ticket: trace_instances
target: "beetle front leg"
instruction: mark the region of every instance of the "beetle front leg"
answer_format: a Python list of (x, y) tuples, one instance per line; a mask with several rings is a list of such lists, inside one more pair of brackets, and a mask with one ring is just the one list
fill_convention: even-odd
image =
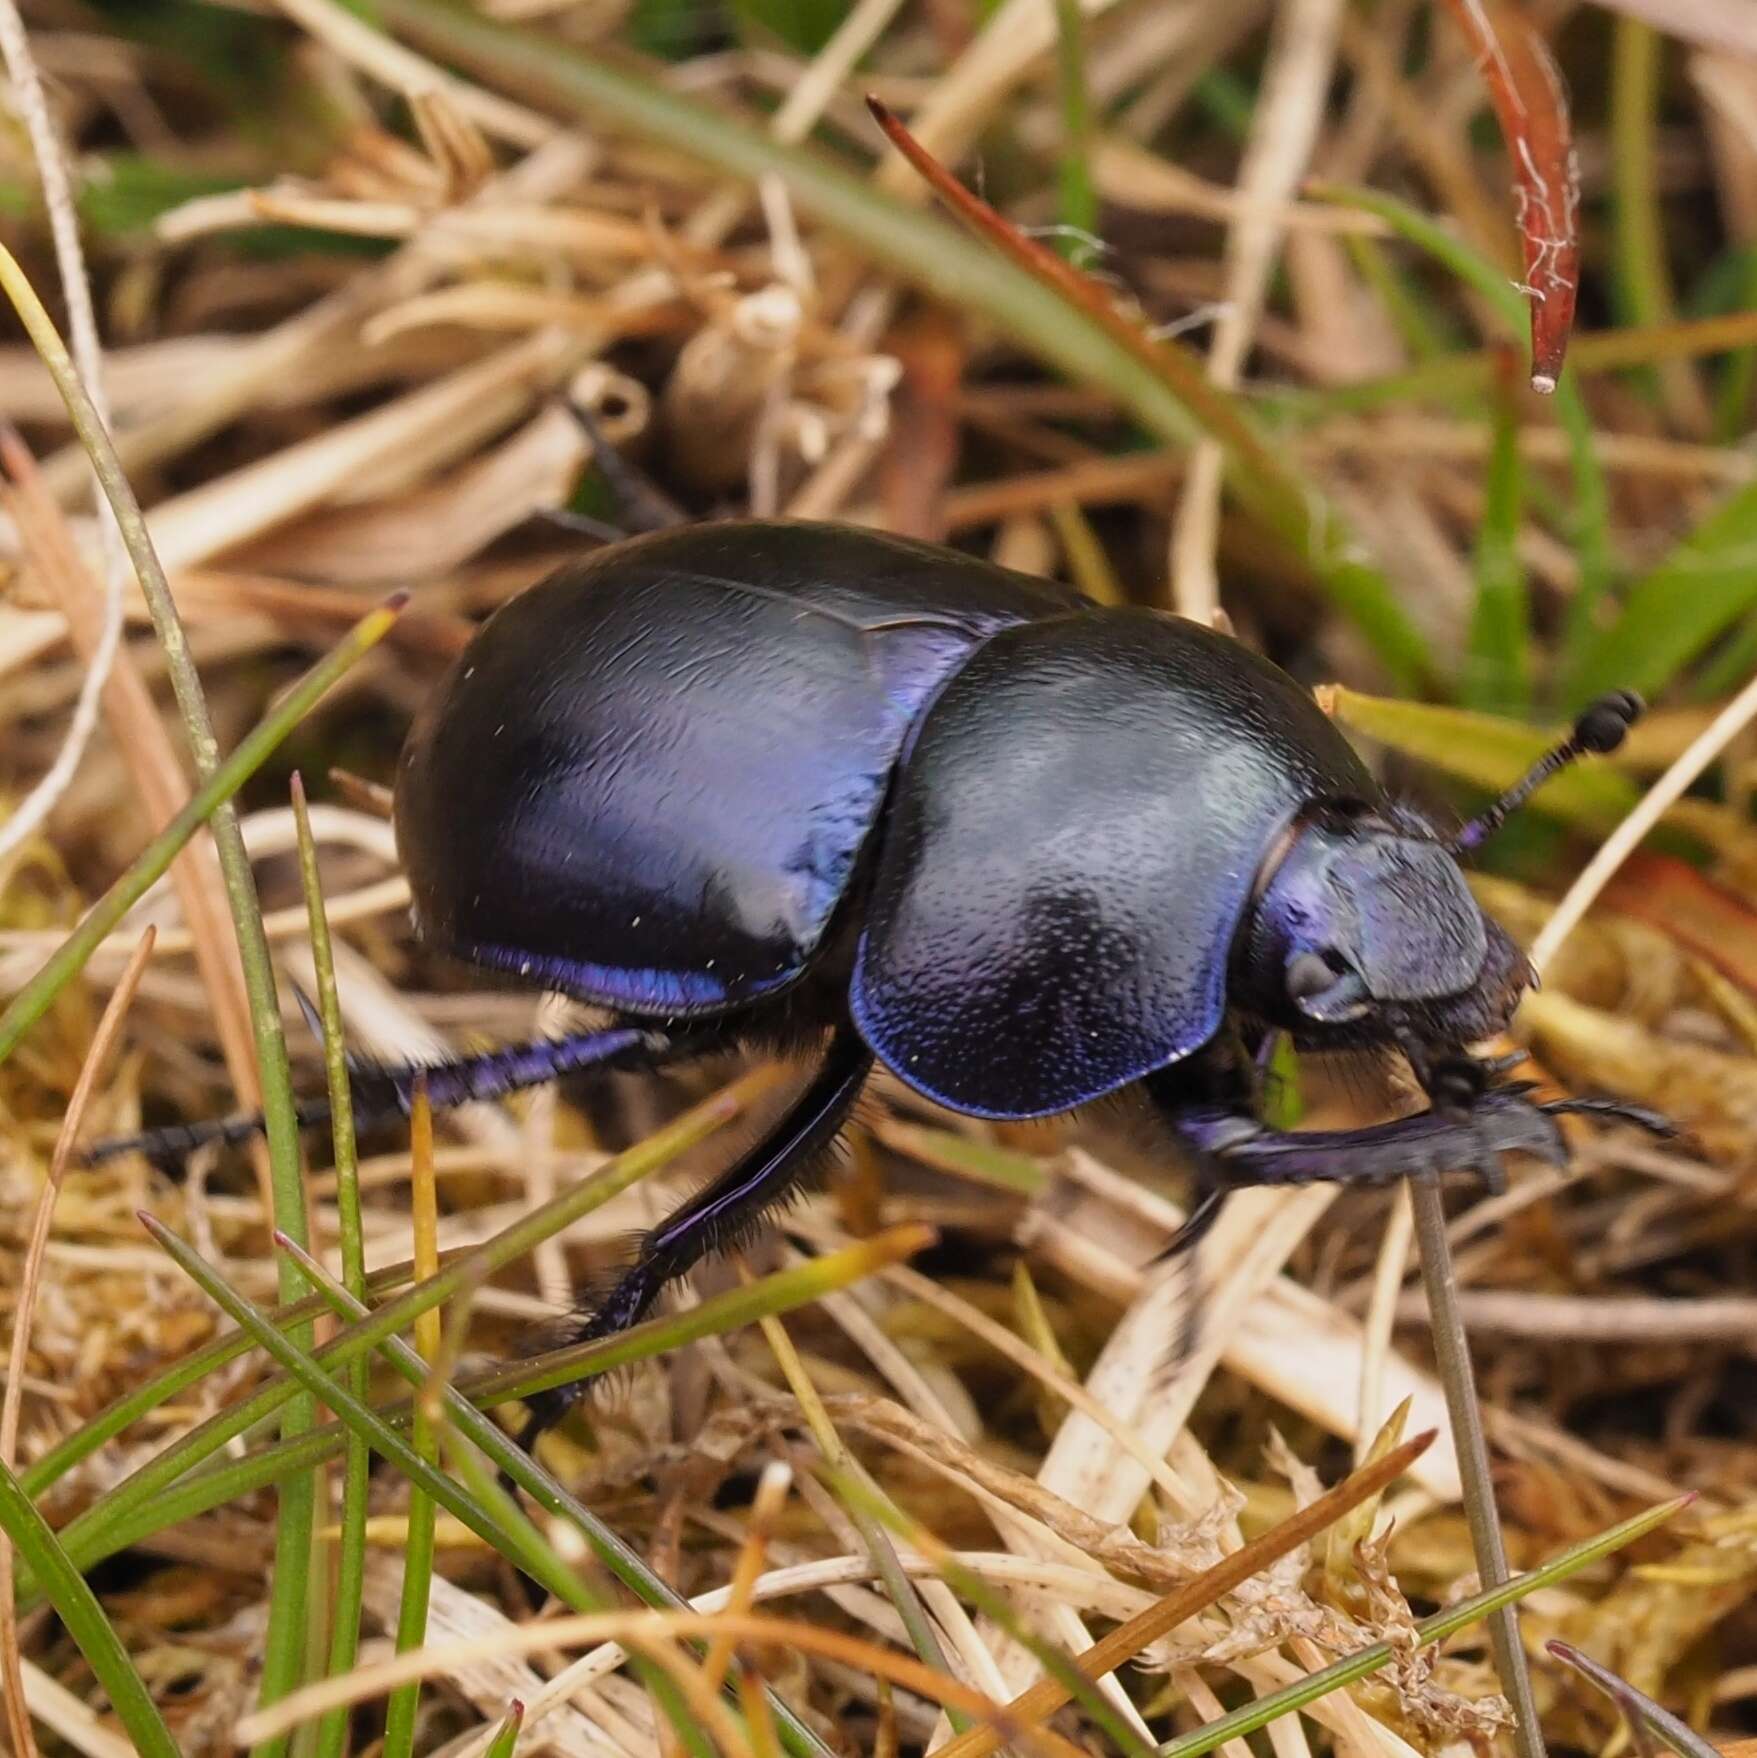
[(1511, 1151), (1527, 1152), (1556, 1166), (1567, 1164), (1568, 1150), (1550, 1109), (1533, 1104), (1522, 1091), (1509, 1088), (1485, 1091), (1466, 1109), (1431, 1110), (1382, 1124), (1344, 1130), (1289, 1132), (1275, 1130), (1240, 1112), (1205, 1105), (1166, 1111), (1166, 1121), (1196, 1154), (1213, 1180), (1227, 1187), (1287, 1185), (1319, 1182), (1376, 1186), (1412, 1176), (1474, 1171), (1492, 1194), (1506, 1188), (1501, 1156)]

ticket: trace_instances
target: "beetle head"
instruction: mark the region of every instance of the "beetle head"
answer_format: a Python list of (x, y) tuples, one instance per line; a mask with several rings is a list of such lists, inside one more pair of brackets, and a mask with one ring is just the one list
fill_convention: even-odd
[(1265, 1018), (1314, 1047), (1393, 1041), (1416, 1049), (1453, 1050), (1504, 1028), (1530, 975), (1526, 959), (1504, 931), (1482, 914), (1453, 853), (1422, 820), (1400, 811), (1331, 804), (1308, 812), (1292, 825), (1263, 868), (1241, 946), (1242, 999)]

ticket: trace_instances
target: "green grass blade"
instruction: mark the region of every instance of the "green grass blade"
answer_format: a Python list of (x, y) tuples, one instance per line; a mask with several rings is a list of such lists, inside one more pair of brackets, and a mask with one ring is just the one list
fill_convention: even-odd
[(1265, 442), (1241, 399), (1212, 383), (1198, 355), (1167, 343), (1155, 352), (1156, 365), (1044, 280), (933, 215), (887, 196), (821, 153), (781, 144), (691, 96), (677, 93), (562, 42), (490, 20), (441, 0), (382, 0), (383, 17), (431, 52), (481, 70), (488, 79), (596, 127), (619, 126), (744, 179), (777, 178), (802, 210), (910, 283), (997, 326), (1051, 367), (1106, 393), (1153, 435), (1182, 445), (1206, 430), (1227, 449), (1229, 488), (1243, 508), (1307, 565), (1332, 602), (1358, 625), (1401, 688), (1432, 677), (1432, 656), (1382, 572), (1362, 559), (1358, 544), (1315, 488)]
[[(687, 1313), (648, 1322), (605, 1344), (554, 1353), (526, 1364), (545, 1385), (649, 1358), (679, 1345), (809, 1303), (921, 1248), (930, 1235), (923, 1229), (900, 1229), (709, 1299)], [(66, 1529), (70, 1552), (81, 1569), (164, 1529), (311, 1469), (342, 1452), (347, 1436), (331, 1427), (190, 1474), (149, 1497), (132, 1499), (97, 1530)], [(446, 1409), (457, 1431), (550, 1513), (575, 1525), (602, 1563), (648, 1606), (676, 1609), (685, 1603), (637, 1554), (476, 1408), (518, 1395), (503, 1389), (508, 1375), (498, 1371), (446, 1389)], [(775, 1695), (770, 1707), (792, 1758), (832, 1758), (822, 1741)], [(392, 1334), (370, 1339), (413, 1384), (425, 1383), (426, 1370), (412, 1349)], [(312, 1298), (341, 1312), (357, 1313), (358, 1303), (312, 1265), (325, 1292)], [(375, 1413), (386, 1428), (401, 1431), (412, 1419), (412, 1404)], [(25, 1602), (38, 1590), (35, 1580), (21, 1570), (18, 1596)], [(355, 1338), (368, 1327), (358, 1319), (343, 1338)], [(259, 1325), (273, 1329), (267, 1314), (257, 1314)], [(522, 1550), (512, 1555), (519, 1567), (526, 1567)], [(338, 1339), (327, 1348), (333, 1366)], [(533, 1567), (532, 1578), (554, 1583)]]
[(1697, 701), (1715, 701), (1737, 692), (1757, 670), (1757, 616), (1746, 616), (1698, 669), (1691, 682), (1691, 694)]
[[(411, 1483), (405, 1525), (402, 1580), (394, 1648), (399, 1655), (422, 1647), (426, 1640), (435, 1550), (436, 1503), (422, 1488)], [(415, 1262), (423, 1277), (437, 1273), (437, 1208), (433, 1162), (433, 1115), (424, 1078), (416, 1080), (410, 1117), (411, 1215)], [(422, 1315), (413, 1328), (425, 1377), (417, 1389), (410, 1438), (415, 1454), (431, 1466), (439, 1466), (443, 1405), (435, 1405), (433, 1375), (443, 1349), (442, 1320), (437, 1308)], [(412, 1758), (422, 1684), (415, 1679), (389, 1693), (380, 1758)], [(301, 1243), (277, 1234), (277, 1242), (292, 1255), (301, 1251)], [(455, 1309), (467, 1323), (468, 1296)], [(496, 1510), (510, 1531), (506, 1508)]]
[[(363, 1437), (370, 1446), (407, 1478), (504, 1555), (518, 1556), (517, 1540), (494, 1514), (482, 1507), (416, 1451), (411, 1442), (360, 1401), (292, 1340), (280, 1333), (261, 1310), (236, 1292), (200, 1255), (151, 1215), (141, 1214), (142, 1224), (172, 1260), (285, 1370), (305, 1393), (326, 1405), (344, 1426)], [(565, 1598), (564, 1582), (538, 1576), (542, 1585)], [(298, 1274), (288, 1260), (289, 1277)]]
[[(1330, 711), (1342, 725), (1491, 794), (1511, 786), (1554, 741), (1560, 729), (1536, 727), (1479, 711), (1375, 697), (1334, 685), (1325, 692)], [(1530, 808), (1598, 835), (1609, 831), (1631, 811), (1641, 795), (1635, 781), (1605, 762), (1572, 766), (1551, 779), (1533, 797)]]
[[(1556, 418), (1567, 440), (1574, 495), (1572, 538), (1581, 570), (1579, 586), (1570, 607), (1570, 643), (1582, 642), (1617, 572), (1611, 543), (1609, 487), (1595, 452), (1590, 415), (1578, 385), (1578, 360), (1561, 374), (1554, 398)], [(1514, 335), (1523, 334), (1529, 318), (1525, 297), (1503, 270), (1443, 226), (1394, 196), (1366, 189), (1318, 186), (1308, 193), (1379, 216), (1405, 241), (1419, 248), (1483, 296)], [(1441, 360), (1416, 371), (1445, 371), (1453, 363)]]
[(1079, 0), (1056, 0), (1058, 88), (1062, 126), (1059, 168), (1060, 221), (1071, 232), (1061, 240), (1064, 255), (1078, 263), (1091, 251), (1087, 240), (1096, 235), (1099, 209), (1089, 165), (1091, 129), (1090, 102), (1086, 76), (1085, 27)]
[(1342, 239), (1353, 266), (1387, 312), (1402, 342), (1414, 360), (1425, 363), (1445, 358), (1460, 348), (1462, 339), (1436, 303), (1424, 297), (1402, 266), (1394, 261), (1379, 239), (1351, 232)]
[[(1544, 1644), (1547, 1653), (1577, 1670), (1610, 1698), (1634, 1733), (1645, 1731), (1655, 1736), (1679, 1758), (1722, 1758), (1721, 1749), (1694, 1728), (1619, 1675), (1565, 1641), (1553, 1637)], [(1651, 1749), (1651, 1743), (1636, 1739), (1636, 1750)]]
[[(487, 1418), (460, 1388), (449, 1385), (442, 1394), (446, 1413), (457, 1434), (552, 1515), (572, 1523), (601, 1562), (642, 1601), (655, 1609), (680, 1608), (687, 1602), (649, 1568), (644, 1559), (576, 1499), (540, 1463)], [(761, 1293), (761, 1306), (777, 1311), (821, 1297), (824, 1292), (846, 1286), (915, 1243), (901, 1237), (882, 1249), (874, 1240), (816, 1261), (814, 1277), (786, 1270), (737, 1292)], [(353, 1321), (365, 1316), (365, 1308), (307, 1252), (289, 1248), (298, 1269), (339, 1316)], [(785, 1744), (800, 1758), (828, 1758), (822, 1744), (771, 1690), (768, 1695)], [(379, 1347), (390, 1364), (418, 1393), (426, 1381), (427, 1369), (419, 1354), (399, 1337), (387, 1337)], [(646, 1354), (661, 1353), (675, 1344), (666, 1324), (658, 1322), (641, 1327)], [(713, 1306), (742, 1315), (743, 1302), (734, 1308), (723, 1294), (695, 1310)], [(715, 1330), (735, 1328), (737, 1316)]]
[(208, 818), (249, 780), (321, 698), (390, 629), (405, 598), (400, 593), (384, 607), (367, 614), (329, 654), (308, 671), (198, 788), (187, 803), (109, 888), (57, 950), (0, 1015), (0, 1062), (50, 1007), (62, 988), (83, 969), (95, 950), (159, 877)]
[[(141, 1217), (148, 1230), (179, 1266), (348, 1427), (410, 1478), (411, 1490), (444, 1507), (547, 1589), (578, 1610), (596, 1609), (596, 1602), (554, 1550), (490, 1481), (487, 1497), (457, 1485), (437, 1467), (437, 1446), (423, 1447), (425, 1410), (419, 1399), (413, 1413), (414, 1438), (409, 1442), (347, 1391), (222, 1279), (197, 1253), (151, 1217)], [(421, 1539), (412, 1516), (398, 1633), (399, 1646), (418, 1646), (425, 1635), (428, 1586), (432, 1567), (431, 1515), (426, 1517), (427, 1535)], [(696, 1758), (716, 1758), (711, 1747), (697, 1733), (673, 1684), (654, 1669), (651, 1683), (685, 1746)], [(382, 1750), (393, 1751), (393, 1737), (408, 1751), (412, 1745), (416, 1701), (396, 1692), (391, 1700)], [(427, 1380), (428, 1364), (414, 1357), (422, 1383)], [(301, 1273), (290, 1256), (284, 1260), (291, 1279)], [(283, 1232), (277, 1236), (284, 1245), (293, 1243)], [(263, 1745), (287, 1743), (286, 1735)]]
[[(1279, 420), (1307, 424), (1338, 414), (1356, 414), (1428, 401), (1454, 409), (1474, 405), (1491, 387), (1498, 362), (1492, 348), (1451, 354), (1416, 366), (1338, 386), (1259, 388), (1255, 401)], [(1746, 355), (1757, 346), (1757, 301), (1750, 301), (1730, 312), (1653, 327), (1621, 328), (1582, 333), (1570, 346), (1570, 361), (1582, 376), (1620, 371), (1667, 359)]]
[(1657, 695), (1741, 617), (1757, 607), (1757, 569), (1751, 562), (1757, 547), (1757, 483), (1733, 492), (1653, 570), (1627, 591), (1621, 616), (1584, 649), (1570, 695), (1581, 702), (1609, 688), (1633, 688), (1651, 697)]
[(178, 1750), (156, 1706), (87, 1581), (71, 1560), (12, 1472), (0, 1464), (0, 1526), (37, 1581), (86, 1660), (141, 1758), (179, 1758)]
[[(183, 1522), (270, 1488), (341, 1455), (347, 1431), (331, 1425), (309, 1431), (291, 1441), (276, 1440), (258, 1449), (191, 1474), (141, 1505), (131, 1507), (96, 1534), (78, 1535), (64, 1547), (77, 1569), (90, 1570), (108, 1557)], [(16, 1592), (21, 1609), (28, 1609), (41, 1597), (42, 1589), (33, 1576), (20, 1572)]]
[[(703, 1139), (732, 1118), (772, 1077), (760, 1070), (710, 1097), (579, 1183), (476, 1248), (458, 1255), (434, 1276), (331, 1340), (315, 1358), (327, 1367), (341, 1367), (369, 1352), (380, 1340), (407, 1327), (419, 1315), (527, 1253), (538, 1242), (565, 1227)], [(267, 1385), (236, 1406), (221, 1411), (185, 1435), (104, 1494), (66, 1526), (61, 1537), (73, 1554), (105, 1554), (106, 1529), (129, 1519), (184, 1474), (209, 1459), (236, 1436), (279, 1411), (298, 1391), (293, 1382), (282, 1380)]]
[(524, 1707), (522, 1702), (514, 1700), (485, 1751), (484, 1758), (513, 1758), (523, 1723)]
[[(252, 1348), (249, 1335), (233, 1329), (115, 1401), (33, 1463), (20, 1477), (27, 1492), (34, 1498), (135, 1423)], [(302, 1300), (275, 1308), (268, 1316), (282, 1330), (314, 1317), (328, 1309), (321, 1297), (307, 1296)], [(382, 1267), (368, 1277), (367, 1292), (380, 1293), (399, 1287), (411, 1280), (412, 1266), (406, 1262)]]
[[(1654, 157), (1662, 41), (1650, 24), (1623, 15), (1614, 20), (1611, 78), (1611, 148), (1613, 185), (1615, 285), (1622, 313), (1630, 323), (1655, 324), (1671, 320), (1674, 303), (1666, 262)], [(1653, 374), (1644, 373), (1651, 386)]]
[[(1713, 437), (1720, 444), (1735, 444), (1748, 433), (1750, 425), (1753, 385), (1757, 380), (1757, 348), (1747, 346), (1731, 354), (1724, 365), (1715, 391)], [(1743, 249), (1737, 272), (1737, 283), (1729, 307), (1735, 312), (1757, 312), (1757, 245)]]
[(747, 1325), (836, 1291), (882, 1263), (899, 1261), (924, 1248), (934, 1238), (930, 1228), (905, 1225), (703, 1301), (693, 1307), (608, 1338), (554, 1350), (532, 1360), (511, 1363), (474, 1378), (467, 1389), (472, 1402), (487, 1406), (522, 1399), (622, 1367), (642, 1358)]
[[(1548, 1563), (1420, 1621), (1416, 1626), (1417, 1646), (1431, 1646), (1502, 1607), (1512, 1606), (1534, 1592), (1563, 1580), (1659, 1527), (1695, 1499), (1691, 1494), (1654, 1507), (1564, 1551)], [(1377, 1672), (1394, 1658), (1392, 1645), (1379, 1642), (1160, 1747), (1159, 1758), (1201, 1758), (1227, 1741), (1250, 1734), (1348, 1684)]]
[(1483, 513), (1475, 550), (1476, 596), (1459, 696), (1470, 707), (1508, 713), (1521, 713), (1530, 706), (1529, 656), (1531, 641), (1528, 595), (1517, 543), (1523, 513), (1524, 475), (1519, 446), (1518, 406), (1511, 372), (1507, 373), (1496, 399)]
[[(367, 1290), (352, 1096), (331, 942), (304, 788), (296, 773), (290, 789), (297, 833), (301, 880), (306, 902), (331, 1111), (339, 1236), (344, 1285), (363, 1303)], [(326, 1666), (330, 1677), (351, 1671), (357, 1656), (365, 1570), (370, 1451), (362, 1437), (350, 1432), (344, 1456), (340, 1529), (337, 1545), (335, 1588), (330, 1608), (330, 1637)], [(322, 1717), (315, 1736), (315, 1758), (344, 1758), (351, 1717), (342, 1707)], [(369, 1391), (365, 1356), (347, 1367), (345, 1384), (362, 1403)]]
[[(150, 613), (200, 783), (209, 784), (221, 768), (217, 739), (177, 606), (147, 529), (146, 520), (104, 424), (49, 317), (16, 260), (0, 246), (0, 280), (59, 393), (111, 510)], [(209, 819), (238, 951), (259, 1078), (274, 1219), (285, 1231), (303, 1236), (305, 1212), (293, 1094), (272, 963), (251, 864), (229, 794), (215, 802)], [(282, 1487), (260, 1690), (266, 1703), (301, 1683), (316, 1499), (316, 1481), (296, 1478)], [(292, 1399), (283, 1420), (289, 1438), (310, 1425), (316, 1415), (308, 1400)], [(263, 1748), (257, 1758), (279, 1758), (284, 1741)], [(289, 1271), (282, 1298), (293, 1296)]]
[[(475, 1375), (451, 1388), (474, 1406), (484, 1408), (515, 1400), (526, 1391), (570, 1383), (807, 1304), (884, 1262), (896, 1261), (921, 1247), (926, 1234), (897, 1229), (850, 1250), (861, 1255), (832, 1254), (709, 1298), (686, 1313), (648, 1321), (604, 1342), (554, 1351), (525, 1362)], [(83, 1569), (171, 1523), (165, 1512), (174, 1506), (178, 1522), (271, 1483), (292, 1470), (340, 1454), (345, 1437), (331, 1429), (183, 1475), (153, 1489), (155, 1493), (109, 1504), (105, 1521), (91, 1524), (82, 1516), (63, 1528), (61, 1542)], [(388, 1339), (375, 1312), (371, 1321), (359, 1320), (312, 1360), (322, 1367), (344, 1366), (358, 1349), (382, 1347)], [(634, 1552), (624, 1549), (605, 1562), (643, 1598), (652, 1581)], [(406, 1402), (378, 1412), (384, 1422), (406, 1428), (413, 1407)], [(505, 1463), (492, 1436), (471, 1426), (466, 1432), (498, 1463)], [(525, 1482), (516, 1463), (506, 1465), (509, 1475), (540, 1498), (560, 1490), (552, 1481), (543, 1489)], [(22, 1602), (36, 1591), (36, 1584), (21, 1573), (18, 1592)], [(508, 1436), (500, 1435), (508, 1459), (523, 1458)], [(606, 1529), (591, 1520), (592, 1532), (602, 1535)]]

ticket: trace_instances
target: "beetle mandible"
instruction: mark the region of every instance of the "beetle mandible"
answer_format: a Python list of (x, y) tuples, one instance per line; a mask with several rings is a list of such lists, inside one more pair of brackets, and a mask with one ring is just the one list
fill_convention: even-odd
[[(667, 1283), (744, 1233), (796, 1186), (846, 1119), (876, 1060), (925, 1097), (988, 1120), (1040, 1118), (1133, 1088), (1190, 1153), (1204, 1193), (1182, 1238), (1194, 1239), (1230, 1187), (1322, 1180), (1357, 1183), (1465, 1168), (1496, 1185), (1504, 1152), (1565, 1158), (1557, 1112), (1641, 1113), (1579, 1099), (1539, 1104), (1467, 1049), (1505, 1027), (1532, 975), (1523, 953), (1475, 903), (1458, 860), (1563, 763), (1616, 745), (1641, 706), (1631, 694), (1606, 698), (1493, 809), (1451, 839), (1387, 796), (1312, 697), (1285, 672), (1226, 635), (1148, 608), (1102, 608), (1071, 590), (927, 544), (825, 524), (728, 520), (612, 544), (532, 587), (490, 616), (415, 718), (397, 773), (394, 816), (418, 934), (435, 950), (611, 1010), (613, 1025), (423, 1070), (435, 1105), (493, 1096), (585, 1066), (650, 1066), (754, 1042), (810, 1049), (816, 1072), (766, 1137), (649, 1235), (607, 1299), (577, 1320), (571, 1341), (610, 1335), (645, 1316)], [(1430, 1098), (1429, 1110), (1367, 1128), (1282, 1134), (1259, 1121), (1253, 1047), (1282, 1031), (1307, 1050), (1401, 1050)], [(416, 1070), (357, 1070), (362, 1111), (407, 1108)], [(177, 1150), (256, 1126), (240, 1118), (102, 1146)], [(528, 1442), (566, 1408), (565, 1391), (532, 1407)]]

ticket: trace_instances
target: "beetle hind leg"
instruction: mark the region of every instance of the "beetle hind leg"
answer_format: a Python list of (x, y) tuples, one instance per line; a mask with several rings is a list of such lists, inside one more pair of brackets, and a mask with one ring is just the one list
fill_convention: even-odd
[[(596, 1341), (619, 1334), (647, 1317), (665, 1287), (707, 1256), (732, 1246), (800, 1187), (845, 1123), (872, 1067), (872, 1055), (849, 1026), (835, 1031), (816, 1075), (767, 1135), (641, 1240), (636, 1257), (601, 1300), (558, 1339), (551, 1332), (548, 1342), (564, 1346)], [(519, 1442), (528, 1451), (545, 1431), (556, 1424), (592, 1382), (587, 1378), (527, 1399), (528, 1417)]]

